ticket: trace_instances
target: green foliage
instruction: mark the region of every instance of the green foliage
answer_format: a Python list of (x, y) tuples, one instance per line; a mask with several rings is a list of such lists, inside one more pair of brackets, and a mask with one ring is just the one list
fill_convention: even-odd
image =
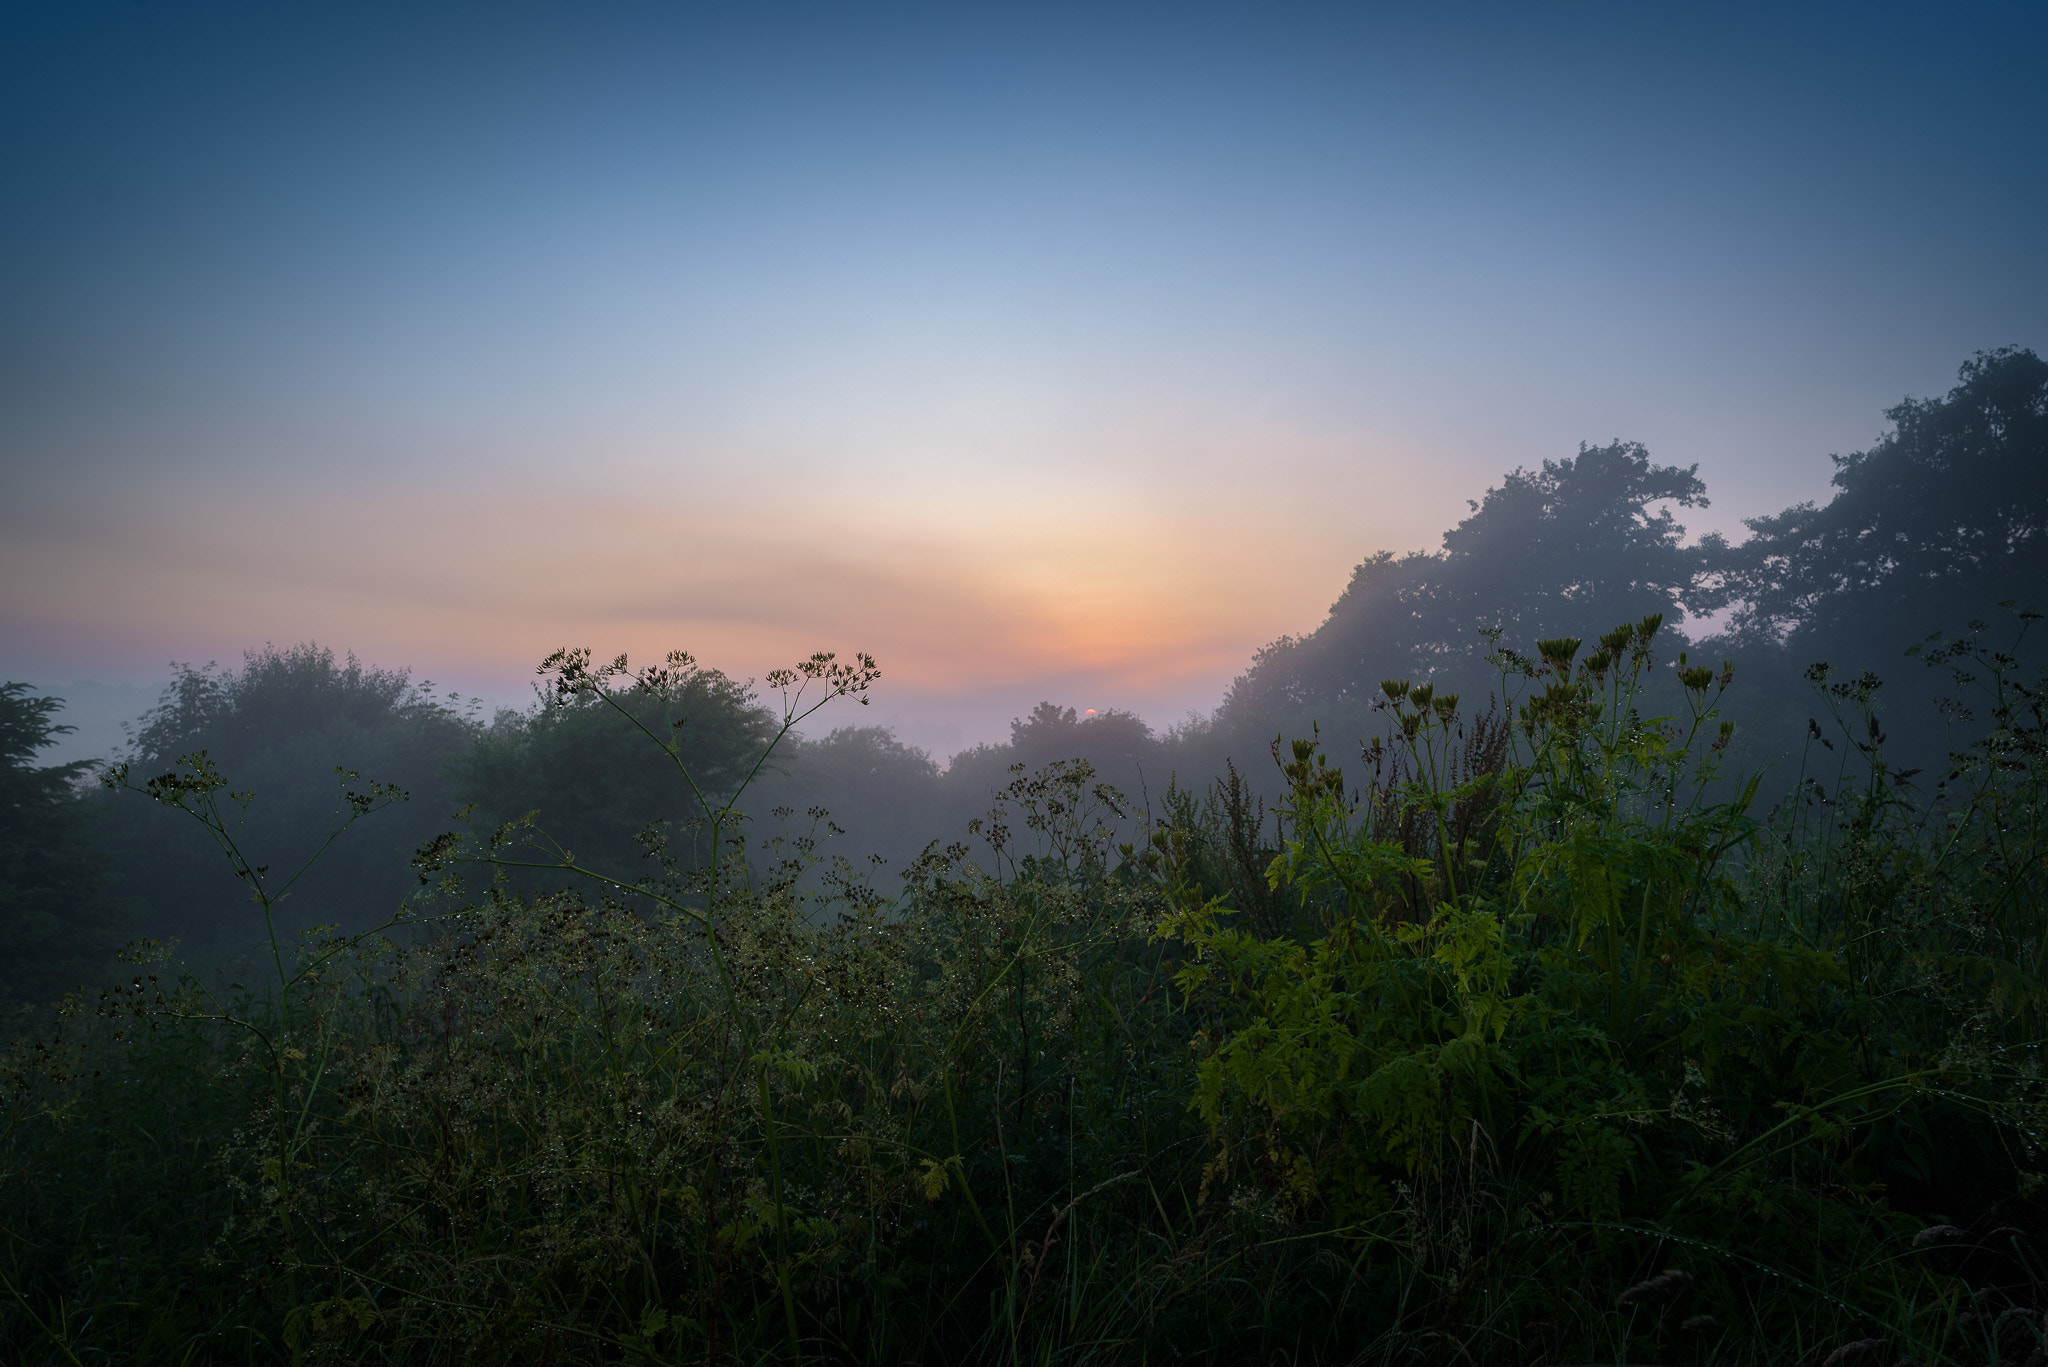
[[(675, 703), (691, 695), (688, 657), (635, 673), (570, 652), (551, 660), (554, 687), (633, 720), (697, 812), (697, 856), (683, 860), (650, 838), (659, 872), (632, 882), (590, 867), (526, 822), (429, 842), (418, 858), (443, 934), (405, 944), (369, 936), (282, 949), (268, 999), (215, 1000), (195, 978), (161, 989), (152, 974), (69, 1025), (51, 1053), (14, 1058), (14, 1140), (32, 1220), (58, 1242), (8, 1247), (22, 1349), (70, 1351), (66, 1296), (85, 1295), (123, 1352), (359, 1361), (363, 1355), (467, 1359), (836, 1356), (912, 1361), (965, 1343), (993, 1357), (1032, 1342), (1130, 1333), (1145, 1306), (1103, 1319), (1071, 1294), (1091, 1279), (1115, 1283), (1121, 1263), (1050, 1257), (1060, 1231), (1110, 1234), (1119, 1218), (1096, 1208), (1145, 1176), (1135, 1141), (1170, 1152), (1186, 1135), (1179, 1095), (1161, 1105), (1165, 973), (1143, 934), (1160, 910), (1149, 889), (1106, 872), (1121, 799), (1080, 762), (1013, 779), (979, 832), (1003, 879), (980, 871), (963, 845), (928, 850), (893, 905), (799, 840), (745, 838), (734, 807), (745, 782), (720, 795), (688, 768)], [(67, 1184), (109, 1157), (134, 1093), (157, 1087), (226, 1097), (184, 1181), (226, 1217), (210, 1254), (77, 1262), (60, 1214)], [(147, 793), (196, 815), (259, 894), (269, 875), (236, 842), (237, 799), (203, 756)], [(770, 680), (784, 706), (751, 771), (820, 703), (862, 693), (875, 671), (818, 657)], [(474, 902), (449, 874), (466, 866), (509, 873), (539, 865), (580, 880), (581, 890), (520, 897), (502, 883)], [(157, 1232), (170, 1212), (141, 1209)]]
[[(963, 843), (933, 845), (886, 891), (821, 843), (828, 817), (749, 822), (740, 809), (818, 706), (864, 695), (874, 665), (815, 656), (719, 714), (760, 719), (751, 752), (700, 769), (692, 731), (717, 680), (681, 654), (646, 670), (563, 651), (547, 667), (562, 716), (612, 718), (669, 776), (627, 863), (577, 849), (525, 814), (425, 842), (403, 934), (286, 937), (273, 910), (290, 886), (244, 838), (259, 807), (201, 754), (140, 788), (220, 846), (274, 945), (270, 980), (224, 991), (154, 963), (4, 1058), (0, 1346), (23, 1362), (1211, 1361), (1812, 1362), (1883, 1352), (1931, 1361), (2026, 1360), (2036, 1316), (2047, 824), (2040, 803), (2048, 688), (1976, 633), (1922, 651), (1958, 681), (1959, 750), (1926, 793), (1887, 759), (1869, 680), (1815, 676), (1830, 730), (1787, 799), (1759, 815), (1758, 780), (1731, 778), (1727, 667), (1658, 666), (1659, 618), (1495, 655), (1505, 705), (1474, 708), (1430, 683), (1380, 685), (1381, 738), (1341, 764), (1318, 734), (1273, 749), (1288, 797), (1269, 811), (1233, 769), (1202, 794), (1170, 785), (1149, 828), (1086, 759), (1011, 768)], [(343, 779), (335, 836), (395, 795)], [(893, 765), (902, 757), (853, 732), (851, 762)]]
[[(1649, 1234), (1721, 1258), (1727, 1295), (1750, 1267), (1851, 1278), (1867, 1275), (1890, 1189), (1935, 1217), (1971, 1218), (2016, 1198), (2035, 1123), (2042, 926), (2042, 693), (2013, 674), (2013, 657), (1949, 646), (1987, 671), (1995, 729), (1975, 756), (1958, 756), (1940, 801), (1924, 809), (1882, 759), (1871, 713), (1853, 718), (1869, 768), (1858, 792), (1804, 787), (1767, 827), (1752, 815), (1758, 781), (1721, 778), (1731, 732), (1718, 711), (1733, 672), (1676, 662), (1684, 715), (1650, 718), (1641, 711), (1658, 617), (1606, 634), (1589, 655), (1577, 639), (1543, 640), (1533, 658), (1502, 650), (1503, 687), (1520, 686), (1513, 749), (1496, 764), (1457, 763), (1487, 728), (1429, 687), (1389, 681), (1382, 695), (1398, 773), (1354, 791), (1315, 739), (1292, 744), (1284, 840), (1268, 879), (1303, 909), (1293, 932), (1261, 935), (1194, 877), (1179, 831), (1157, 832), (1151, 858), (1174, 907), (1160, 932), (1189, 947), (1178, 985), (1221, 1026), (1199, 1038), (1195, 1108), (1216, 1138), (1219, 1168), (1255, 1163), (1278, 1175), (1290, 1202), (1359, 1240), (1408, 1241), (1420, 1272), (1454, 1288), (1472, 1267), (1559, 1226)], [(1428, 1192), (1458, 1205), (1450, 1247), (1419, 1248), (1412, 1234)], [(1550, 1293), (1533, 1286), (1494, 1312), (1534, 1320)], [(1962, 1131), (1972, 1162), (1958, 1171), (1933, 1152)], [(1868, 703), (1868, 683), (1828, 689), (1837, 704)], [(1813, 829), (1802, 802), (1831, 802), (1825, 827)]]
[(104, 860), (97, 855), (91, 810), (77, 791), (88, 764), (36, 766), (36, 754), (70, 729), (52, 720), (62, 701), (31, 696), (27, 683), (0, 683), (0, 1010), (16, 1004), (50, 1002), (111, 964), (124, 914)]
[[(818, 655), (751, 688), (679, 655), (646, 670), (565, 650), (544, 663), (545, 703), (482, 728), (421, 685), (309, 646), (252, 653), (239, 671), (187, 669), (139, 730), (101, 831), (156, 906), (142, 928), (238, 958), (238, 981), (140, 944), (123, 985), (77, 996), (0, 1060), (0, 1355), (27, 1362), (1204, 1361), (2024, 1362), (2040, 1347), (2048, 862), (2048, 677), (2028, 673), (2027, 634), (1924, 638), (1913, 679), (1793, 666), (1785, 647), (1877, 661), (1956, 603), (2039, 581), (2043, 367), (2031, 352), (1980, 355), (1946, 399), (1903, 404), (1878, 446), (1839, 462), (1835, 500), (1759, 521), (1745, 547), (1683, 543), (1671, 509), (1704, 505), (1701, 481), (1622, 442), (1506, 477), (1432, 555), (1370, 558), (1317, 634), (1268, 649), (1216, 719), (1156, 735), (1136, 717), (1044, 705), (946, 770), (874, 727), (801, 734), (823, 703), (865, 697), (874, 662)], [(105, 959), (112, 909), (73, 767), (33, 768), (51, 706), (0, 688), (7, 990), (45, 997)], [(1665, 617), (1729, 604), (1744, 668), (1659, 662)], [(1766, 810), (1759, 765), (1805, 726), (1805, 751)], [(911, 861), (849, 860), (962, 824), (967, 838)], [(1286, 717), (1269, 788), (1231, 762)], [(1899, 698), (1946, 692), (1924, 729)], [(1341, 760), (1324, 736), (1382, 733)]]

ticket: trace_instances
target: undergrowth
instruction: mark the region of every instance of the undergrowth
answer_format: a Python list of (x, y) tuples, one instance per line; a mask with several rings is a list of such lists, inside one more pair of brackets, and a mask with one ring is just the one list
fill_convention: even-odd
[[(638, 867), (597, 867), (527, 823), (447, 834), (419, 851), (420, 889), (390, 925), (357, 937), (271, 935), (267, 978), (215, 984), (138, 945), (134, 977), (11, 1046), (0, 1135), (0, 1348), (18, 1362), (853, 1362), (1972, 1363), (2045, 1361), (2039, 1267), (2045, 957), (2044, 686), (1974, 634), (1922, 652), (1958, 680), (1957, 722), (1978, 737), (1940, 774), (1897, 773), (1885, 761), (1875, 679), (1817, 672), (1813, 746), (1782, 801), (1762, 807), (1763, 775), (1724, 776), (1730, 671), (1677, 662), (1684, 715), (1642, 715), (1660, 624), (1497, 653), (1502, 693), (1483, 709), (1403, 680), (1384, 685), (1385, 734), (1340, 764), (1316, 736), (1275, 747), (1289, 796), (1268, 812), (1236, 772), (1143, 814), (1078, 761), (1018, 772), (959, 844), (934, 843), (885, 897), (865, 871), (825, 855), (829, 813), (746, 815), (747, 774), (714, 791), (685, 761), (690, 657), (638, 671), (564, 651), (544, 665), (559, 705), (612, 708), (669, 757), (694, 818), (642, 832)], [(201, 756), (133, 788), (212, 832), (270, 930), (288, 886), (238, 842), (248, 796)], [(753, 767), (820, 705), (864, 697), (875, 667), (821, 655), (769, 678), (782, 710)], [(334, 839), (399, 795), (342, 774)]]

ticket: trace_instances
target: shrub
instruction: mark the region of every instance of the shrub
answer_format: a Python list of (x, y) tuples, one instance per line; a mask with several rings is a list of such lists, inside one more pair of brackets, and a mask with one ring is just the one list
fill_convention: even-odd
[[(1739, 1361), (2025, 1358), (2041, 1320), (2031, 1269), (2040, 1095), (2043, 688), (1971, 637), (1927, 650), (1986, 699), (1992, 734), (1922, 793), (1886, 763), (1868, 681), (1816, 678), (1836, 729), (1814, 753), (1846, 762), (1759, 814), (1759, 780), (1726, 778), (1728, 672), (1677, 661), (1683, 716), (1642, 714), (1660, 623), (1653, 617), (1602, 637), (1501, 653), (1503, 712), (1395, 680), (1382, 688), (1386, 732), (1348, 777), (1317, 736), (1275, 750), (1290, 792), (1269, 815), (1232, 770), (1202, 795), (1174, 787), (1149, 832), (1083, 760), (1013, 770), (964, 843), (930, 845), (888, 897), (825, 846), (827, 813), (746, 815), (738, 804), (796, 724), (829, 700), (861, 697), (874, 666), (819, 656), (777, 676), (756, 749), (717, 787), (695, 771), (686, 700), (706, 683), (687, 656), (638, 672), (567, 651), (550, 661), (552, 687), (574, 707), (637, 729), (676, 790), (639, 838), (639, 875), (583, 858), (527, 819), (429, 841), (403, 935), (277, 937), (271, 981), (221, 994), (158, 966), (8, 1056), (4, 1346), (19, 1360), (466, 1362), (764, 1361)], [(145, 788), (222, 838), (268, 925), (272, 875), (231, 837), (225, 782), (201, 756)], [(387, 794), (345, 780), (345, 809), (368, 821)]]

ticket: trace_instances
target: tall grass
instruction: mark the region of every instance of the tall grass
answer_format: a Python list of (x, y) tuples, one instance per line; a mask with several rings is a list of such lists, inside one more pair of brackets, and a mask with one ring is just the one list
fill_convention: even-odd
[[(157, 963), (8, 1056), (0, 1346), (21, 1361), (670, 1362), (2024, 1362), (2040, 1344), (2036, 1251), (2043, 951), (2042, 688), (1971, 639), (1932, 652), (1980, 693), (1977, 743), (1940, 776), (1900, 776), (1885, 765), (1868, 681), (1817, 680), (1834, 712), (1786, 801), (1758, 811), (1759, 780), (1723, 777), (1725, 671), (1680, 664), (1684, 716), (1642, 716), (1658, 623), (1500, 657), (1502, 699), (1482, 710), (1398, 680), (1385, 687), (1386, 736), (1342, 764), (1315, 737), (1279, 748), (1290, 797), (1268, 813), (1233, 774), (1143, 816), (1078, 762), (1015, 774), (961, 843), (931, 845), (890, 898), (825, 850), (826, 814), (745, 816), (746, 781), (712, 792), (682, 760), (687, 657), (638, 673), (567, 652), (548, 664), (557, 690), (618, 709), (671, 757), (696, 819), (644, 832), (639, 868), (596, 867), (524, 823), (445, 837), (420, 852), (421, 889), (392, 933), (278, 946), (272, 982), (222, 989)], [(821, 656), (779, 677), (783, 730), (874, 677)], [(223, 792), (199, 763), (143, 790), (159, 802)]]

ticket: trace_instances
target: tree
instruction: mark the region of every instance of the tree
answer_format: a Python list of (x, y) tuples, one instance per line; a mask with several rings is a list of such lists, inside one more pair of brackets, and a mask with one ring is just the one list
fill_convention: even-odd
[(1833, 458), (1835, 494), (1823, 508), (1804, 502), (1775, 515), (1747, 520), (1752, 536), (1731, 554), (1730, 584), (1740, 602), (1731, 627), (1740, 640), (1783, 642), (1802, 658), (1831, 652), (1854, 656), (1858, 666), (1895, 658), (1906, 645), (1934, 630), (1955, 630), (2005, 597), (2038, 598), (2048, 585), (2048, 365), (2031, 351), (2010, 347), (1978, 354), (1959, 369), (1959, 382), (1943, 399), (1906, 399), (1885, 414), (1892, 427), (1871, 449)]
[[(820, 853), (843, 856), (863, 871), (873, 869), (872, 858), (878, 856), (882, 874), (904, 869), (933, 837), (956, 834), (967, 818), (946, 810), (938, 763), (924, 749), (902, 742), (889, 728), (874, 726), (841, 726), (816, 739), (792, 736), (778, 756), (787, 755), (780, 772), (766, 777), (749, 795), (749, 809), (764, 819), (756, 838), (768, 837), (783, 827), (774, 813), (786, 810), (788, 826), (829, 836)], [(823, 818), (812, 818), (813, 810), (828, 814)]]
[(1140, 716), (1112, 707), (1087, 714), (1043, 700), (1025, 717), (1013, 718), (1008, 743), (976, 745), (953, 756), (943, 778), (954, 830), (967, 820), (984, 815), (997, 794), (1014, 779), (1013, 765), (1033, 773), (1059, 761), (1084, 760), (1091, 768), (1090, 782), (1107, 783), (1132, 802), (1142, 805), (1148, 794), (1165, 785), (1170, 773), (1160, 741)]
[[(534, 814), (538, 829), (576, 854), (581, 862), (623, 878), (638, 877), (644, 851), (634, 838), (651, 822), (687, 822), (695, 810), (690, 793), (679, 785), (674, 764), (652, 745), (640, 727), (594, 695), (580, 693), (551, 698), (532, 714), (503, 712), (456, 767), (459, 792), (489, 821), (504, 822)], [(692, 669), (680, 687), (675, 712), (685, 720), (678, 734), (684, 763), (714, 801), (724, 799), (748, 777), (748, 767), (776, 730), (774, 718), (756, 702), (750, 686), (713, 669)], [(643, 725), (661, 729), (660, 708), (647, 698), (625, 693), (617, 701)], [(671, 848), (688, 866), (689, 832), (671, 826)]]
[(1321, 628), (1305, 638), (1283, 638), (1262, 650), (1232, 689), (1224, 710), (1267, 713), (1372, 696), (1382, 679), (1440, 677), (1477, 684), (1485, 630), (1498, 630), (1516, 642), (1569, 633), (1590, 638), (1616, 624), (1659, 612), (1675, 623), (1682, 609), (1702, 613), (1725, 605), (1725, 595), (1709, 572), (1724, 548), (1717, 535), (1687, 547), (1671, 507), (1707, 507), (1706, 490), (1694, 467), (1658, 466), (1639, 443), (1617, 441), (1528, 471), (1515, 469), (1471, 507), (1471, 515), (1444, 535), (1442, 551), (1397, 557), (1385, 550), (1361, 562)]
[[(254, 792), (239, 835), (258, 860), (282, 868), (306, 860), (329, 832), (339, 794), (337, 767), (404, 788), (411, 800), (326, 854), (280, 909), (283, 925), (294, 931), (319, 923), (355, 928), (384, 918), (413, 885), (407, 857), (420, 842), (448, 827), (455, 794), (446, 772), (479, 729), (451, 697), (439, 697), (405, 670), (378, 669), (313, 643), (248, 651), (239, 670), (179, 665), (159, 704), (138, 721), (126, 759), (144, 777), (170, 770), (186, 755), (204, 750), (235, 791)], [(180, 940), (189, 955), (200, 960), (234, 954), (257, 932), (246, 894), (203, 833), (188, 820), (146, 802), (105, 795), (112, 809), (104, 837), (127, 855), (126, 866), (149, 935)]]
[(37, 767), (36, 754), (73, 728), (53, 722), (62, 700), (33, 697), (27, 683), (0, 683), (0, 1001), (9, 1004), (48, 1002), (110, 965), (123, 918), (105, 864), (94, 844), (92, 814), (77, 788), (90, 767), (89, 762)]

